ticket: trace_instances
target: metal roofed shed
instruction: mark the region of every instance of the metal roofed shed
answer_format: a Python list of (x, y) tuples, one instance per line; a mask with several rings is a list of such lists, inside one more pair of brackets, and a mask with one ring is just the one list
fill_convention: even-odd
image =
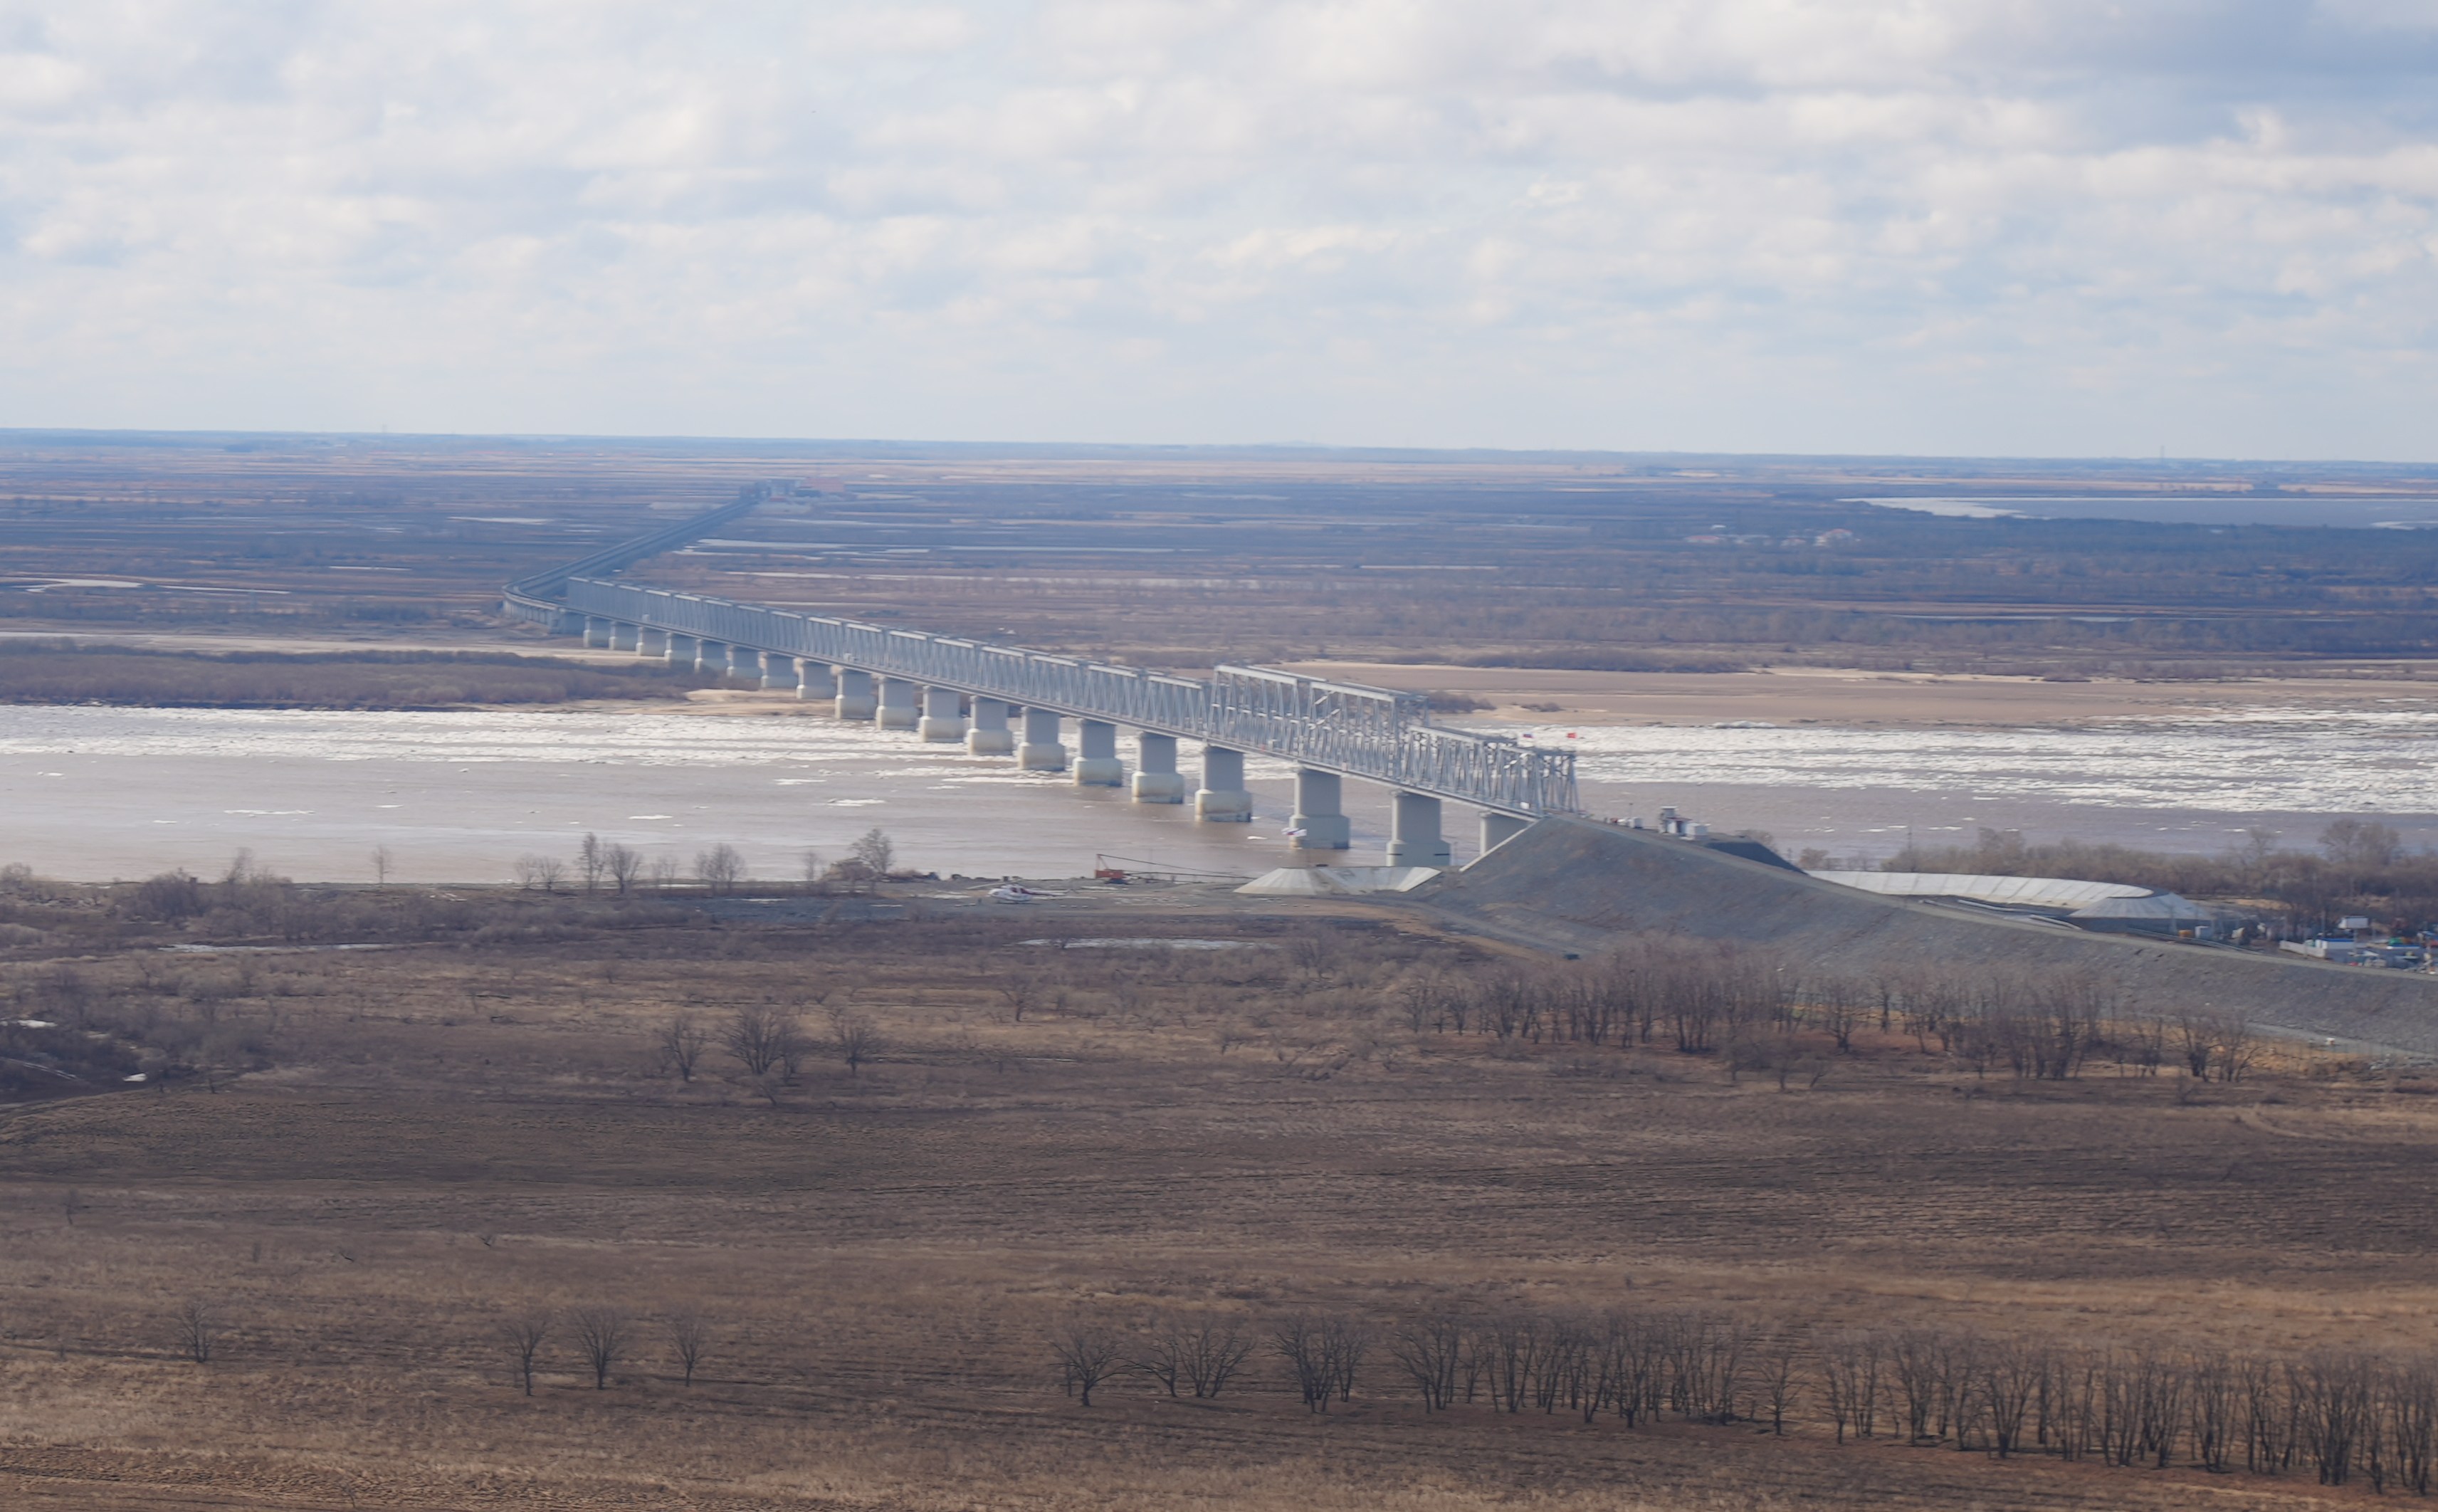
[(2171, 893), (2162, 893), (2133, 885), (2077, 880), (1964, 874), (1939, 874), (1840, 870), (1809, 872), (1814, 879), (1890, 898), (1966, 902), (2068, 922), (2079, 928), (2100, 932), (2206, 935), (2215, 932), (2217, 917), (2214, 911)]

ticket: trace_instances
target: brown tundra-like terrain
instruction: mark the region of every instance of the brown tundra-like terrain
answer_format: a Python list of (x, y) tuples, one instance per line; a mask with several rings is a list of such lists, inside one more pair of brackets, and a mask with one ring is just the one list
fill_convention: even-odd
[[(2427, 1473), (2437, 1087), (2407, 1071), (2223, 1041), (2224, 1025), (2105, 1023), (1957, 981), (1775, 984), (1789, 963), (1628, 940), (1615, 959), (1555, 964), (1428, 934), (1354, 904), (1270, 906), (1183, 888), (998, 910), (919, 881), (870, 898), (743, 900), (203, 884), (189, 897), (20, 881), (9, 904), (9, 1106), (0, 1112), (0, 1504), (31, 1507), (2305, 1507), (2404, 1494)], [(2080, 1046), (2062, 1067), (1990, 1047), (2062, 1028)], [(1195, 1396), (1193, 1347), (1236, 1362), (1215, 1395)], [(1852, 1397), (1865, 1363), (1875, 1377), (1867, 1436)], [(1705, 1012), (1708, 1048), (1676, 1047)]]

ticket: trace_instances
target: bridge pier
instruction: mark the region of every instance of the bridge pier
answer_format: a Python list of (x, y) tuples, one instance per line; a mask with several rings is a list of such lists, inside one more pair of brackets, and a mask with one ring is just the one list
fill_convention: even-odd
[(1131, 783), (1132, 801), (1143, 804), (1181, 804), (1185, 796), (1185, 781), (1177, 769), (1177, 741), (1173, 736), (1145, 731), (1139, 734), (1139, 763)]
[(584, 643), (588, 649), (610, 649), (612, 643), (613, 621), (588, 615), (584, 621)]
[(729, 677), (759, 685), (765, 678), (763, 653), (744, 647), (732, 645), (729, 650), (726, 672)]
[(1249, 822), (1253, 817), (1251, 796), (1245, 787), (1243, 752), (1213, 745), (1204, 746), (1200, 786), (1194, 796), (1195, 818), (1204, 822)]
[(1446, 868), (1452, 865), (1452, 848), (1442, 833), (1442, 804), (1437, 797), (1399, 790), (1394, 795), (1391, 837), (1386, 855), (1389, 866), (1414, 866)]
[(1060, 741), (1060, 716), (1053, 710), (1029, 706), (1024, 712), (1024, 739), (1016, 754), (1017, 764), (1021, 770), (1053, 772), (1066, 770), (1068, 754)]
[(799, 685), (798, 691), (800, 699), (807, 702), (833, 700), (839, 695), (839, 685), (835, 669), (828, 664), (809, 659), (801, 659), (798, 663)]
[(797, 691), (800, 682), (796, 662), (792, 656), (774, 652), (765, 652), (763, 660), (762, 686), (767, 690)]
[(1079, 755), (1074, 766), (1074, 782), (1079, 786), (1123, 786), (1125, 779), (1123, 767), (1116, 754), (1116, 725), (1105, 721), (1083, 719), (1078, 720)]
[(665, 635), (664, 655), (668, 666), (682, 669), (691, 669), (696, 666), (698, 650), (698, 644), (693, 638), (672, 631)]
[(1480, 848), (1485, 853), (1528, 827), (1532, 821), (1524, 817), (1493, 811), (1485, 811), (1480, 818)]
[(697, 652), (695, 663), (695, 670), (716, 677), (724, 677), (727, 671), (729, 648), (725, 643), (704, 639), (696, 641)]
[(932, 686), (924, 688), (921, 701), (922, 713), (917, 727), (920, 738), (927, 741), (946, 742), (962, 740), (965, 734), (965, 722), (963, 715), (961, 695), (955, 689)]
[(874, 720), (878, 710), (874, 679), (871, 674), (856, 669), (841, 667), (837, 670), (836, 718), (841, 720), (862, 722)]
[(1293, 848), (1304, 851), (1343, 851), (1351, 847), (1351, 825), (1342, 809), (1342, 780), (1337, 774), (1299, 767), (1297, 774), (1296, 809), (1289, 828), (1301, 832), (1293, 838)]
[(1009, 755), (1015, 750), (1016, 742), (1009, 725), (1009, 705), (1003, 701), (977, 697), (972, 702), (971, 726), (965, 738), (966, 749), (971, 754), (982, 756)]
[(640, 630), (636, 649), (639, 656), (645, 658), (666, 660), (668, 636), (664, 631), (647, 627)]
[(913, 730), (917, 725), (920, 718), (917, 705), (917, 685), (909, 680), (885, 676), (880, 678), (876, 720), (883, 729)]
[(639, 647), (640, 627), (624, 621), (612, 621), (610, 636), (610, 649), (614, 650), (634, 651)]

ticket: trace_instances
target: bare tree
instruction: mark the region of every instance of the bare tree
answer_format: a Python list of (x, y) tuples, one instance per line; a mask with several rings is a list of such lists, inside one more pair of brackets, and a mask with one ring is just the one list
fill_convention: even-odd
[(553, 1320), (548, 1310), (537, 1309), (511, 1317), (500, 1325), (501, 1333), (512, 1351), (525, 1395), (532, 1396), (536, 1361), (539, 1349), (548, 1337)]
[(605, 1389), (610, 1375), (626, 1347), (627, 1324), (625, 1314), (614, 1307), (593, 1307), (577, 1310), (573, 1316), (572, 1325), (580, 1351), (595, 1376), (596, 1390)]
[(645, 859), (639, 852), (622, 844), (612, 844), (602, 851), (602, 864), (620, 894), (631, 892), (645, 865)]
[(858, 1076), (860, 1063), (876, 1057), (883, 1045), (876, 1024), (867, 1017), (841, 1012), (834, 1015), (834, 1042), (841, 1059), (853, 1076)]
[(190, 1299), (181, 1306), (173, 1319), (174, 1332), (182, 1353), (199, 1365), (210, 1363), (223, 1330), (216, 1308), (201, 1299)]
[(722, 843), (698, 853), (695, 863), (695, 875), (712, 894), (722, 896), (733, 893), (748, 876), (742, 855), (732, 845)]
[(677, 885), (680, 868), (673, 856), (654, 856), (645, 866), (645, 880), (655, 894), (665, 894)]
[(1070, 1394), (1080, 1393), (1081, 1405), (1090, 1407), (1092, 1391), (1121, 1368), (1122, 1352), (1117, 1334), (1103, 1326), (1078, 1320), (1066, 1324), (1051, 1334), (1051, 1346), (1061, 1370), (1063, 1384)]
[(1338, 1379), (1325, 1335), (1326, 1325), (1298, 1314), (1282, 1322), (1273, 1331), (1272, 1347), (1287, 1364), (1309, 1413), (1325, 1413)]
[(370, 858), (376, 876), (376, 884), (385, 886), (394, 863), (394, 853), (386, 845), (377, 845), (371, 853)]
[(595, 833), (588, 832), (584, 837), (577, 853), (577, 867), (584, 881), (586, 892), (592, 892), (597, 889), (607, 870), (605, 849)]
[(745, 1067), (750, 1076), (761, 1078), (788, 1058), (801, 1033), (793, 1010), (771, 1004), (743, 1005), (734, 1009), (721, 1034), (721, 1045)]
[(707, 1319), (698, 1310), (687, 1308), (673, 1314), (668, 1323), (670, 1341), (682, 1367), (684, 1384), (690, 1386), (698, 1365), (709, 1350), (712, 1340), (712, 1331)]
[(712, 1035), (689, 1015), (679, 1013), (664, 1021), (655, 1032), (655, 1043), (662, 1061), (685, 1082), (690, 1083), (700, 1057), (711, 1042)]
[(803, 852), (801, 870), (804, 893), (809, 896), (822, 892), (825, 873), (823, 858), (818, 849), (808, 848)]
[(514, 876), (520, 885), (530, 890), (554, 892), (567, 873), (565, 863), (554, 858), (538, 855), (520, 857), (514, 864)]
[(881, 828), (874, 827), (855, 842), (850, 850), (851, 858), (865, 867), (875, 881), (884, 881), (891, 875), (894, 861), (894, 844)]

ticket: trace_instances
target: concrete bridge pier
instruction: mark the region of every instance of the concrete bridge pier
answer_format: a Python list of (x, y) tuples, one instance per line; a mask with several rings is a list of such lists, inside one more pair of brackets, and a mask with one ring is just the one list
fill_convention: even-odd
[(639, 632), (636, 649), (640, 657), (665, 660), (667, 652), (667, 631), (651, 628), (644, 628)]
[(610, 649), (614, 650), (634, 651), (638, 649), (641, 627), (624, 621), (612, 621)]
[(1394, 794), (1391, 837), (1387, 852), (1387, 865), (1447, 868), (1453, 864), (1452, 848), (1442, 833), (1442, 804), (1438, 797), (1400, 791)]
[(972, 703), (971, 726), (965, 738), (966, 749), (971, 754), (984, 756), (1002, 756), (1014, 753), (1016, 742), (1009, 722), (1009, 705), (1003, 701), (977, 697)]
[(1342, 780), (1338, 774), (1301, 767), (1297, 772), (1296, 809), (1289, 828), (1302, 832), (1292, 838), (1293, 848), (1304, 851), (1342, 851), (1351, 847), (1351, 824), (1342, 810)]
[(729, 677), (757, 685), (761, 685), (766, 674), (762, 652), (738, 646), (731, 645), (726, 671)]
[(917, 703), (917, 685), (902, 678), (883, 677), (879, 682), (877, 722), (884, 729), (914, 730), (920, 719)]
[(1078, 720), (1079, 754), (1074, 766), (1074, 782), (1079, 786), (1122, 786), (1125, 781), (1124, 768), (1117, 756), (1117, 730), (1114, 724), (1100, 720)]
[(1532, 821), (1525, 817), (1486, 810), (1480, 819), (1480, 848), (1485, 853), (1529, 827)]
[(614, 621), (596, 617), (587, 616), (584, 621), (584, 643), (588, 649), (610, 649), (612, 644)]
[(920, 738), (927, 741), (946, 742), (963, 740), (966, 730), (960, 695), (955, 689), (932, 686), (923, 689), (921, 701), (922, 713), (917, 727)]
[(1245, 787), (1243, 752), (1209, 744), (1204, 748), (1200, 787), (1194, 795), (1195, 819), (1207, 822), (1249, 822), (1253, 817), (1251, 796)]
[(767, 690), (796, 691), (801, 684), (795, 659), (791, 656), (773, 652), (765, 652), (763, 660), (763, 672), (762, 686)]
[(798, 663), (799, 683), (798, 691), (800, 699), (806, 702), (833, 700), (839, 696), (839, 685), (835, 669), (828, 664), (802, 658)]
[(727, 673), (729, 648), (725, 643), (705, 639), (697, 641), (696, 670), (716, 677), (724, 677)]
[(874, 678), (869, 673), (852, 668), (839, 667), (837, 672), (836, 717), (841, 720), (861, 722), (874, 720), (877, 711), (877, 701)]
[(691, 670), (696, 665), (698, 651), (698, 643), (691, 637), (673, 631), (665, 635), (664, 654), (667, 664), (673, 667)]
[(1028, 707), (1024, 713), (1024, 739), (1016, 753), (1017, 764), (1021, 770), (1053, 772), (1066, 770), (1068, 754), (1060, 741), (1060, 717), (1054, 710)]
[(1175, 737), (1144, 731), (1139, 735), (1139, 767), (1131, 781), (1131, 794), (1134, 802), (1144, 804), (1181, 804), (1185, 797), (1185, 782), (1177, 768), (1177, 745)]

